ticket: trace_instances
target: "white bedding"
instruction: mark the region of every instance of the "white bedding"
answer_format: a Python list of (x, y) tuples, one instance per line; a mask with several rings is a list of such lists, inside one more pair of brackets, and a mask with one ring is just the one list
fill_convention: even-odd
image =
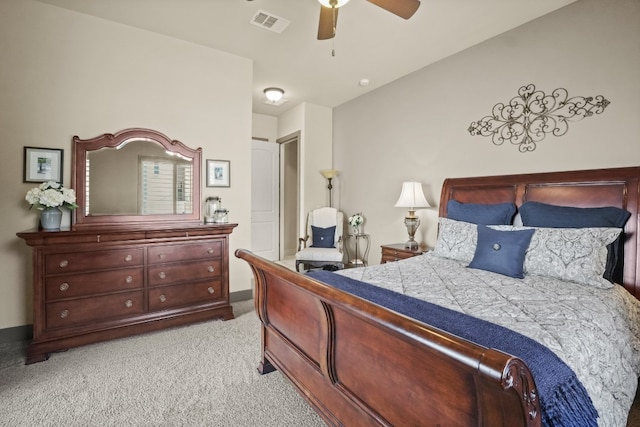
[(621, 286), (606, 289), (529, 274), (523, 279), (516, 279), (481, 270), (466, 268), (466, 263), (427, 253), (423, 255), (392, 263), (338, 271), (343, 275), (459, 311), (509, 328), (543, 344), (553, 351), (573, 370), (588, 392), (599, 415), (598, 425), (602, 427), (624, 427), (635, 395), (640, 368), (640, 303)]

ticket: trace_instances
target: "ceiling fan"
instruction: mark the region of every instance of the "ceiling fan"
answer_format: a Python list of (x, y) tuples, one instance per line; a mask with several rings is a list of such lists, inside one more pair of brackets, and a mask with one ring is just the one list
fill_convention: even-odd
[[(338, 9), (350, 0), (318, 0), (321, 5), (318, 32), (318, 40), (325, 40), (335, 37), (337, 23)], [(409, 19), (416, 12), (420, 5), (420, 0), (366, 0), (396, 15), (405, 19)]]

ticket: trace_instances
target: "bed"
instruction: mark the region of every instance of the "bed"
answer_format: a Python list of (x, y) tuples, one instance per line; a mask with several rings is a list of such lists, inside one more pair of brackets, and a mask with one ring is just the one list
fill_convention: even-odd
[[(408, 260), (335, 273), (300, 274), (240, 249), (235, 255), (249, 263), (255, 276), (255, 307), (262, 324), (262, 354), (258, 369), (263, 374), (279, 369), (329, 425), (540, 426), (555, 420), (549, 398), (539, 395), (550, 380), (541, 374), (541, 360), (514, 356), (522, 349), (491, 341), (506, 329), (530, 345), (543, 345), (552, 358), (559, 355), (564, 371), (573, 373), (594, 412), (582, 415), (601, 426), (623, 426), (635, 393), (640, 366), (640, 302), (640, 278), (638, 274), (638, 217), (640, 167), (450, 179), (443, 183), (439, 208), (440, 226), (437, 250)], [(524, 280), (476, 268), (465, 268), (469, 262), (436, 253), (448, 226), (475, 228), (478, 246), (485, 241), (479, 235), (490, 228), (492, 233), (523, 232), (530, 227), (472, 225), (449, 218), (454, 201), (468, 207), (474, 204), (513, 204), (524, 213), (524, 203), (581, 208), (615, 208), (630, 213), (621, 237), (612, 242), (613, 235), (603, 226), (558, 231), (537, 226), (525, 253), (533, 253), (534, 239), (538, 248), (544, 234), (573, 233), (579, 237), (607, 234), (605, 257), (616, 251), (617, 267), (609, 272), (618, 284), (597, 281), (596, 286), (579, 282), (572, 274), (583, 274), (588, 268), (553, 278), (545, 271), (542, 279), (534, 267), (546, 269), (553, 263), (526, 258)], [(533, 311), (544, 310), (543, 327), (534, 326), (534, 333), (522, 325), (529, 320), (510, 320), (515, 312), (541, 317)], [(465, 334), (469, 327), (463, 327), (470, 318), (483, 322), (478, 331), (486, 329), (487, 333), (476, 341)], [(616, 342), (617, 351), (594, 336), (596, 328)], [(446, 282), (446, 287), (426, 279), (429, 269)], [(600, 362), (590, 360), (605, 350), (613, 352)], [(407, 311), (397, 301), (405, 299), (415, 309)], [(566, 345), (554, 335), (573, 335)], [(558, 332), (562, 323), (568, 323), (570, 333)], [(498, 348), (514, 348), (513, 354)], [(475, 310), (464, 304), (476, 302)]]

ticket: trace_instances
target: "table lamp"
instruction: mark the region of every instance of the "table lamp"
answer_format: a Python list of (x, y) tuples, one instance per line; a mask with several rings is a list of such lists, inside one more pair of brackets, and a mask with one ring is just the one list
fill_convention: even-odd
[(399, 207), (409, 208), (409, 212), (404, 221), (410, 239), (405, 243), (405, 247), (414, 250), (418, 248), (418, 244), (414, 239), (415, 233), (420, 224), (420, 220), (415, 214), (416, 208), (421, 208), (430, 207), (430, 206), (425, 197), (422, 188), (422, 184), (418, 182), (403, 182), (402, 187), (401, 194), (398, 200), (394, 206)]

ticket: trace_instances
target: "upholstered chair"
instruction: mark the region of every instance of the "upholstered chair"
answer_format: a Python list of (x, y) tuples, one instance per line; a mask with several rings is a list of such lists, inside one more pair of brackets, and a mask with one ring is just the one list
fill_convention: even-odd
[(332, 207), (322, 207), (309, 212), (307, 216), (305, 230), (305, 236), (299, 239), (298, 246), (298, 251), (296, 254), (296, 270), (300, 272), (299, 268), (302, 264), (304, 269), (317, 268), (344, 269), (342, 244), (343, 226), (344, 218), (343, 213)]

